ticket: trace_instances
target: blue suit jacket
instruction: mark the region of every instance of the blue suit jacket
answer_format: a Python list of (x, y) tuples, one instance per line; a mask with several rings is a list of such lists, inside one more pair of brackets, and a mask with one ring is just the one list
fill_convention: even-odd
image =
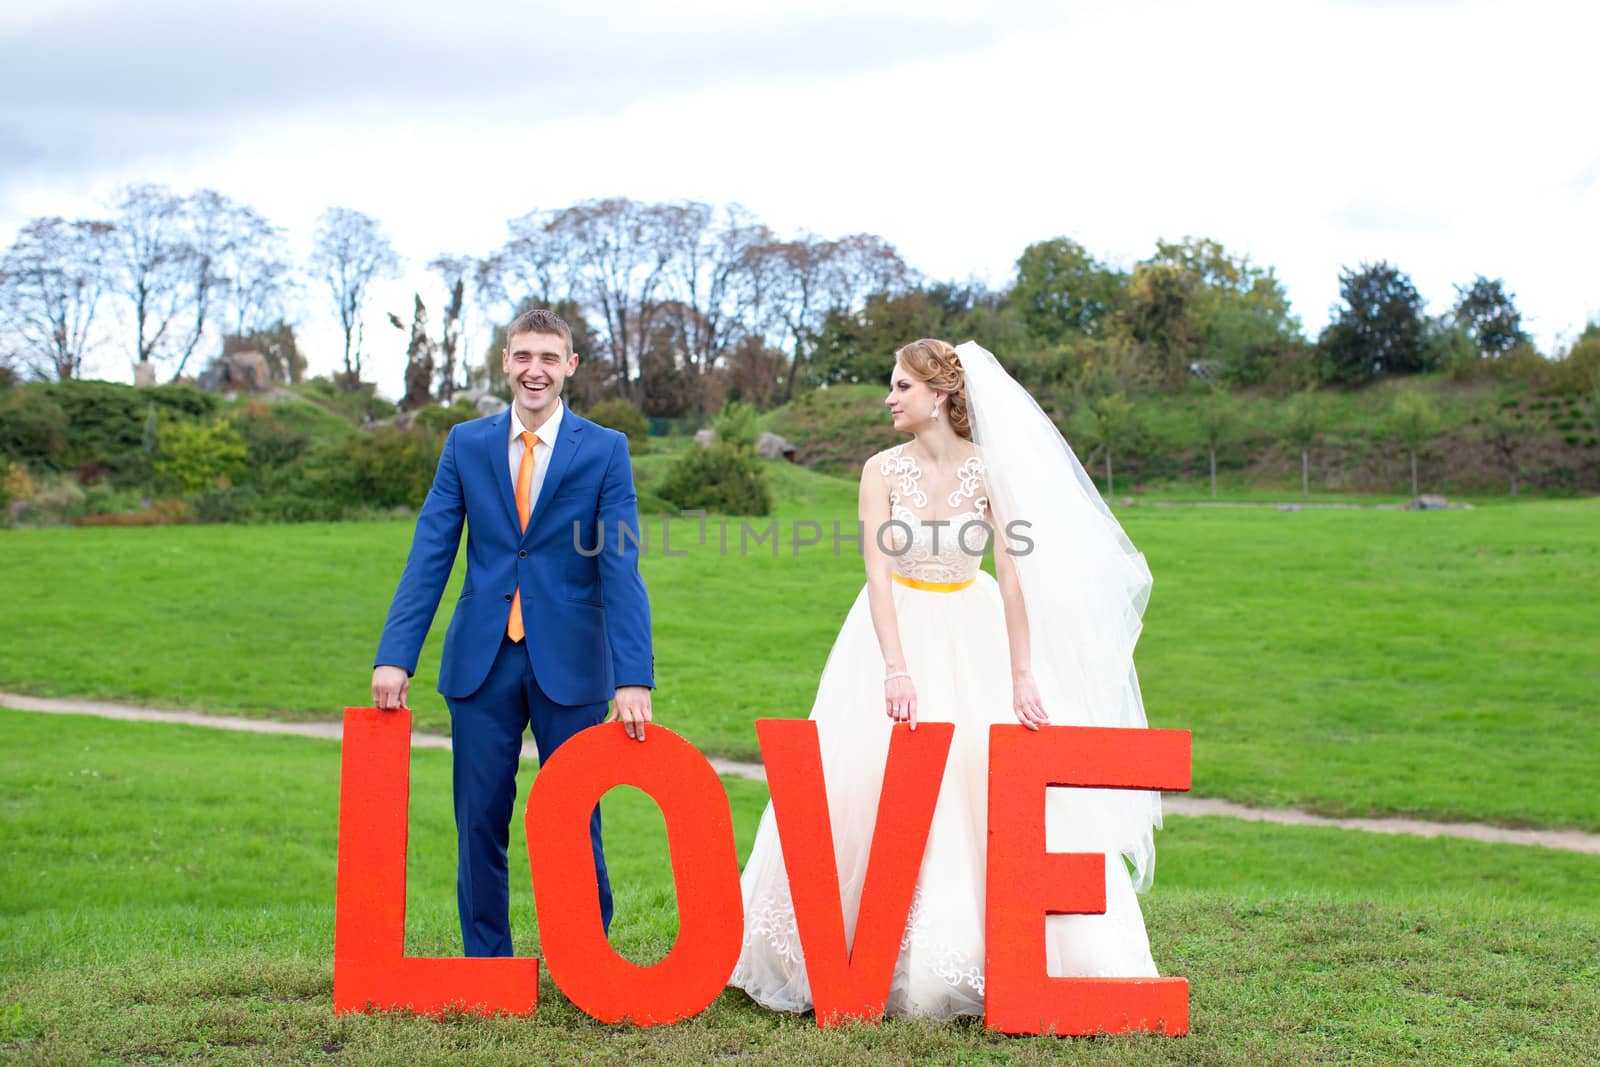
[[(418, 517), (413, 543), (385, 624), (375, 663), (400, 666), (412, 674), (457, 554), (463, 521), (467, 524), (467, 574), (445, 638), (438, 690), (448, 698), (471, 696), (487, 676), (505, 633), (513, 592), (520, 588), (528, 656), (541, 689), (558, 704), (577, 705), (609, 701), (618, 685), (654, 686), (649, 602), (637, 565), (638, 523), (635, 491), (625, 436), (577, 416), (566, 409), (526, 532), (520, 532), (508, 459), (510, 411), (454, 426), (445, 441), (432, 487)], [(618, 537), (619, 522), (633, 531), (633, 541)], [(604, 532), (604, 550), (594, 555), (598, 527)]]

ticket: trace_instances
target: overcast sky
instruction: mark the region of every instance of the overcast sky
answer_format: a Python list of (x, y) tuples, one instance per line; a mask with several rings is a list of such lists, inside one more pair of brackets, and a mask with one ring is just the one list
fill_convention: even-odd
[[(304, 252), (317, 214), (335, 203), (381, 219), (412, 274), (378, 292), (367, 334), (382, 390), (399, 392), (405, 338), (382, 323), (382, 311), (409, 312), (411, 290), (434, 294), (422, 267), (437, 252), (483, 254), (500, 244), (509, 217), (601, 196), (740, 202), (781, 232), (879, 233), (927, 276), (1004, 284), (1027, 243), (1063, 234), (1123, 266), (1150, 254), (1157, 239), (1205, 235), (1278, 271), (1308, 332), (1325, 323), (1341, 267), (1385, 258), (1410, 273), (1434, 313), (1477, 273), (1506, 279), (1540, 345), (1548, 349), (1600, 314), (1600, 90), (1593, 76), (1600, 6), (1593, 3), (1328, 0), (1091, 3), (681, 0), (677, 3), (328, 2), (266, 0), (247, 6), (184, 0), (12, 0), (0, 9), (0, 233), (41, 214), (99, 215), (117, 184), (148, 180), (225, 192), (286, 227)], [(314, 370), (329, 370), (339, 357), (332, 315), (313, 289), (298, 317)], [(104, 348), (90, 366), (107, 377), (131, 378), (127, 354)]]

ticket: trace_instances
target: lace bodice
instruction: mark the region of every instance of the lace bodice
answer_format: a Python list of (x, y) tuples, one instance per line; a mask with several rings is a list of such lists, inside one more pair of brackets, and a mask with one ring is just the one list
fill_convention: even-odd
[(895, 559), (895, 572), (917, 580), (942, 583), (967, 581), (976, 575), (989, 534), (989, 501), (983, 493), (986, 469), (977, 455), (969, 457), (957, 471), (958, 483), (944, 498), (949, 508), (962, 509), (942, 517), (932, 508), (921, 484), (923, 474), (915, 459), (906, 453), (904, 443), (885, 451), (879, 470), (890, 485), (890, 522), (881, 542)]

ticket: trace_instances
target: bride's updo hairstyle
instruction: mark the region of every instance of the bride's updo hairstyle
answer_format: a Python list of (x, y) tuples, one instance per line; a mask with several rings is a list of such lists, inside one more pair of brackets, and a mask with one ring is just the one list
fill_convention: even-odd
[(943, 406), (943, 416), (948, 418), (951, 426), (960, 437), (971, 441), (972, 435), (968, 416), (964, 372), (959, 357), (954, 347), (942, 340), (925, 338), (910, 343), (897, 350), (894, 356), (910, 377), (926, 384), (935, 391), (949, 394)]

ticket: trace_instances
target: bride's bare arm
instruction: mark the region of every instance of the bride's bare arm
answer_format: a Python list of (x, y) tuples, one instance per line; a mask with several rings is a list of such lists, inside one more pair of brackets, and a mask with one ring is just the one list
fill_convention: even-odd
[[(880, 543), (880, 536), (891, 517), (889, 500), (877, 457), (873, 457), (864, 464), (860, 482), (858, 512), (862, 527), (862, 548), (865, 566), (870, 614), (884, 660), (886, 675), (903, 675), (907, 668), (899, 633), (892, 586), (894, 559), (884, 551)], [(909, 721), (914, 729), (916, 721), (916, 692), (910, 676), (886, 679), (885, 688), (885, 711), (891, 719)]]
[(1014, 713), (1022, 724), (1032, 729), (1049, 723), (1031, 668), (1031, 639), (1026, 605), (1015, 559), (1007, 550), (1006, 518), (993, 509), (991, 496), (991, 515), (997, 531), (994, 542), (995, 573), (1002, 599), (1012, 668)]

